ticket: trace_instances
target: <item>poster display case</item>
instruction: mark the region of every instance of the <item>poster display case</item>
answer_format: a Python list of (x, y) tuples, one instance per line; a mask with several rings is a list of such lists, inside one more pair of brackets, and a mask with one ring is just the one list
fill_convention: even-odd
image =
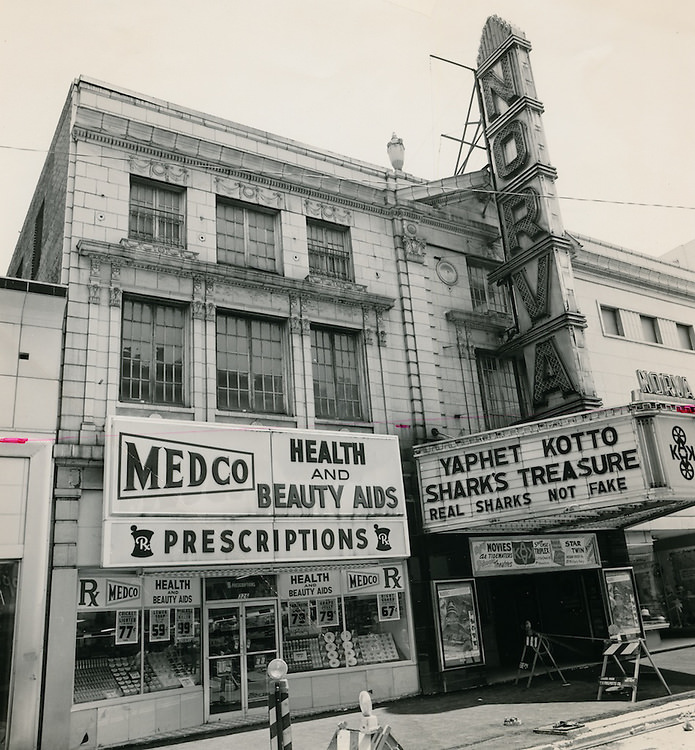
[(609, 623), (616, 634), (628, 639), (645, 638), (633, 568), (616, 568), (614, 569), (604, 569), (603, 572)]
[(444, 670), (484, 664), (484, 657), (480, 632), (478, 603), (474, 580), (451, 580), (449, 581), (433, 581), (433, 592), (440, 662), (441, 669)]

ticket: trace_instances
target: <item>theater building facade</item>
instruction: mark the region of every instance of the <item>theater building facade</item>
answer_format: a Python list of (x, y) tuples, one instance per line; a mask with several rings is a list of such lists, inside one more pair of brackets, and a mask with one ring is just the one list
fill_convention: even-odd
[[(428, 182), (403, 172), (403, 143), (395, 136), (386, 144), (392, 167), (373, 165), (141, 94), (80, 77), (71, 88), (7, 273), (68, 289), (53, 486), (40, 744), (53, 750), (96, 747), (229, 718), (242, 721), (265, 709), (265, 665), (276, 655), (288, 661), (292, 711), (354, 706), (363, 688), (377, 701), (484, 682), (487, 669), (516, 661), (523, 621), (555, 631), (568, 611), (574, 629), (599, 639), (610, 622), (608, 587), (624, 596), (637, 577), (633, 552), (645, 556), (647, 530), (628, 540), (624, 528), (691, 506), (690, 485), (670, 455), (691, 451), (689, 416), (676, 410), (692, 368), (692, 273), (567, 233), (563, 228), (524, 35), (493, 17), (484, 29), (477, 71), (491, 168)], [(639, 316), (656, 317), (657, 341), (641, 339), (651, 329)], [(619, 317), (603, 312), (620, 295)], [(666, 367), (650, 366), (656, 346)]]

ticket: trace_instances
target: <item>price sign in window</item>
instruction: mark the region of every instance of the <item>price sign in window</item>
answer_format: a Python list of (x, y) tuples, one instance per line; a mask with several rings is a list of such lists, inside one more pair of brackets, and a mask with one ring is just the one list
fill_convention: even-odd
[(139, 610), (118, 610), (116, 620), (115, 645), (133, 644), (137, 644), (139, 640)]
[(400, 612), (398, 594), (395, 592), (389, 592), (387, 593), (380, 593), (377, 595), (378, 603), (378, 615), (379, 621), (395, 621), (400, 620)]
[(194, 625), (194, 612), (193, 608), (177, 608), (175, 611), (175, 635), (177, 644), (189, 642), (195, 640)]
[(149, 638), (150, 642), (161, 641), (170, 641), (170, 609), (151, 609), (149, 615)]
[(338, 614), (337, 599), (333, 598), (316, 600), (318, 627), (334, 627), (338, 625)]
[(290, 603), (289, 614), (289, 625), (290, 629), (304, 628), (309, 622), (309, 601), (295, 601)]

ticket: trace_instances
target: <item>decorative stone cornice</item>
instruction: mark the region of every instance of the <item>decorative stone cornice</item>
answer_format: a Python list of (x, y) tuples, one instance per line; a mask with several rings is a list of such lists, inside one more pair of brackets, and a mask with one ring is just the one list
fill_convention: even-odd
[(238, 200), (267, 206), (280, 210), (284, 208), (284, 196), (280, 191), (274, 190), (267, 190), (260, 186), (252, 183), (238, 181), (216, 176), (215, 183), (217, 192)]
[(121, 246), (130, 250), (157, 255), (189, 259), (195, 259), (199, 253), (180, 247), (136, 240), (128, 238), (123, 238), (120, 242)]
[(153, 159), (144, 159), (132, 156), (129, 161), (131, 172), (155, 179), (184, 186), (188, 184), (189, 172), (186, 168), (177, 164)]
[(343, 225), (353, 225), (353, 215), (351, 211), (338, 206), (305, 198), (304, 203), (306, 215), (326, 221)]
[(394, 298), (369, 292), (366, 287), (348, 282), (335, 282), (325, 279), (295, 279), (245, 268), (221, 266), (189, 257), (179, 257), (166, 254), (144, 253), (123, 243), (117, 244), (85, 239), (78, 241), (77, 249), (80, 255), (91, 259), (98, 258), (104, 263), (141, 269), (186, 278), (201, 277), (208, 287), (208, 298), (210, 285), (244, 288), (282, 294), (297, 294), (308, 300), (335, 303), (360, 307), (366, 305), (378, 310), (389, 310), (395, 303)]
[(424, 204), (386, 206), (385, 189), (373, 188), (353, 180), (338, 178), (276, 160), (187, 136), (184, 142), (181, 135), (166, 130), (158, 141), (159, 130), (155, 131), (150, 143), (134, 141), (124, 136), (129, 120), (113, 116), (110, 120), (119, 120), (112, 128), (113, 132), (82, 126), (73, 126), (72, 135), (74, 140), (94, 141), (125, 152), (136, 153), (140, 160), (146, 161), (146, 157), (164, 164), (174, 162), (220, 175), (245, 184), (259, 184), (269, 190), (297, 194), (323, 202), (387, 218), (398, 216), (409, 216), (429, 226), (447, 231), (466, 233), (490, 242), (499, 235), (499, 227), (472, 219), (438, 215), (442, 213)]

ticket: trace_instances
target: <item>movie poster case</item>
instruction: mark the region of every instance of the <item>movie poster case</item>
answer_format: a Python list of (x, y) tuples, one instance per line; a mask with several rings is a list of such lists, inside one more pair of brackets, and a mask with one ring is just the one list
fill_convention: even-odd
[(633, 568), (615, 568), (613, 569), (604, 569), (603, 573), (609, 624), (616, 634), (627, 639), (645, 638)]
[(484, 664), (484, 659), (477, 594), (474, 579), (469, 579), (432, 581), (433, 595), (439, 653), (440, 667), (444, 670), (480, 665)]

